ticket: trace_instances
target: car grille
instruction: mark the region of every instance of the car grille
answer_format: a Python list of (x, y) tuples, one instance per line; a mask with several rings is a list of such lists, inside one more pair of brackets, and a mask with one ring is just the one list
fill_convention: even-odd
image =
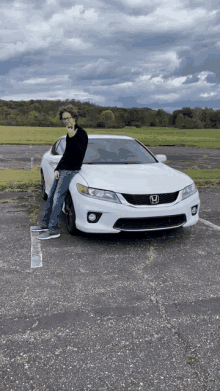
[[(122, 194), (122, 195), (126, 200), (129, 203), (133, 205), (149, 205), (154, 206), (154, 204), (151, 204), (150, 199), (149, 197), (154, 194)], [(155, 205), (170, 203), (174, 202), (177, 198), (179, 193), (179, 191), (171, 193), (158, 194), (159, 198), (159, 202)]]
[(121, 218), (116, 221), (113, 227), (114, 228), (116, 228), (124, 230), (144, 230), (142, 229), (150, 230), (168, 228), (174, 228), (175, 226), (179, 226), (184, 224), (187, 220), (185, 214), (178, 214), (180, 215), (162, 216), (156, 217), (134, 218)]

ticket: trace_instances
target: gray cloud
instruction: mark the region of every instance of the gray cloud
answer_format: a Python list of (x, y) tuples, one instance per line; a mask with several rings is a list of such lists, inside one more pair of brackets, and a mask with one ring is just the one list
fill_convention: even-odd
[(218, 1), (208, 1), (158, 0), (153, 3), (149, 0), (83, 0), (79, 1), (57, 0), (37, 1), (18, 0), (1, 2), (0, 28), (3, 39), (1, 44), (0, 77), (1, 81), (0, 98), (17, 100), (40, 99), (74, 99), (93, 102), (104, 106), (167, 108), (168, 112), (184, 106), (189, 107), (202, 106), (214, 107), (219, 101), (220, 95), (219, 80), (220, 58), (219, 51), (220, 45), (219, 30), (220, 12), (218, 12)]

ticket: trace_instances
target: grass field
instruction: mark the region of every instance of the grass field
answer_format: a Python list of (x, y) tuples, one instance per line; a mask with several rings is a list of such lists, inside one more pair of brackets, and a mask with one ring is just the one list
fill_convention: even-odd
[(4, 170), (0, 170), (0, 191), (3, 191), (7, 189), (11, 189), (11, 190), (15, 189), (22, 190), (26, 191), (32, 189), (39, 188), (40, 182), (40, 173), (39, 168), (40, 167), (36, 166), (29, 170), (12, 170), (8, 169)]
[[(144, 127), (140, 128), (130, 127), (126, 127), (122, 129), (86, 129), (89, 134), (97, 133), (100, 134), (121, 134), (137, 138), (139, 140), (146, 145), (157, 146), (162, 145), (191, 146), (199, 148), (207, 148), (220, 149), (220, 129), (180, 129), (172, 128)], [(0, 126), (0, 144), (37, 145), (51, 145), (61, 136), (66, 134), (66, 127), (57, 128), (27, 127)]]
[[(143, 127), (142, 128), (126, 127), (123, 129), (100, 129), (86, 129), (89, 134), (97, 133), (100, 134), (121, 134), (137, 138), (144, 144), (152, 146), (167, 145), (171, 145), (202, 148), (220, 149), (220, 129), (204, 129), (182, 130), (171, 128)], [(0, 126), (0, 144), (25, 145), (51, 145), (61, 136), (66, 134), (66, 128), (17, 127), (9, 126)], [(40, 180), (40, 174), (37, 166), (30, 170), (0, 170), (0, 191), (8, 189), (19, 189), (23, 190), (39, 188)], [(193, 179), (198, 186), (220, 186), (220, 170), (185, 170), (183, 171)]]

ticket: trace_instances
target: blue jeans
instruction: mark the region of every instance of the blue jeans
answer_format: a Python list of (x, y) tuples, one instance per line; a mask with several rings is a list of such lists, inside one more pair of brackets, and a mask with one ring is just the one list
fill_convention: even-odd
[(71, 180), (80, 170), (60, 170), (59, 172), (60, 174), (59, 179), (54, 179), (51, 185), (46, 203), (45, 209), (44, 216), (42, 220), (42, 224), (48, 227), (51, 233), (59, 232), (59, 220), (62, 214), (62, 206), (66, 196), (69, 186)]

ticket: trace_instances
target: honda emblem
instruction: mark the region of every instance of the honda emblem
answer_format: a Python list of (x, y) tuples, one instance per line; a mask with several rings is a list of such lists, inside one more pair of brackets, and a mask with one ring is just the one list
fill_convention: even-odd
[(158, 204), (159, 202), (159, 196), (157, 195), (152, 195), (148, 198), (150, 199), (150, 203), (153, 204)]

